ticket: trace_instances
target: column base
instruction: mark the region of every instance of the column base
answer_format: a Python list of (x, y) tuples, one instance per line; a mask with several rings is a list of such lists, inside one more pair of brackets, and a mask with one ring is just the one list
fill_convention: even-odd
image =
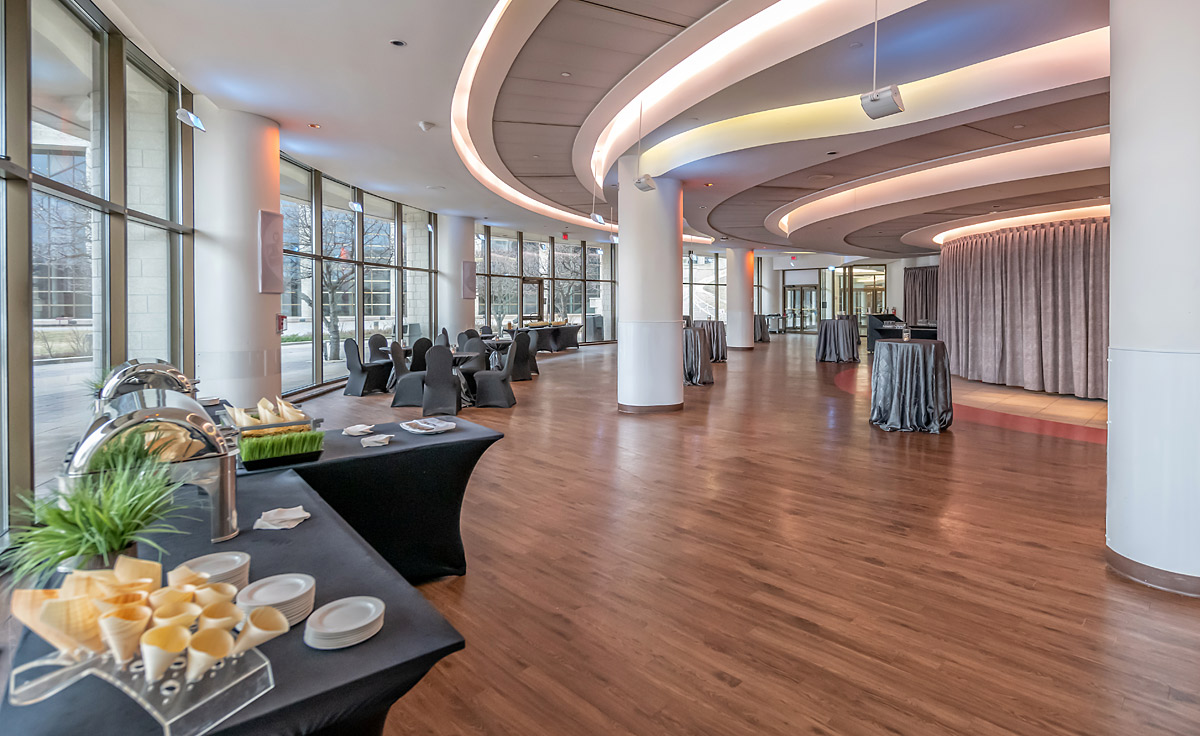
[(1200, 577), (1171, 572), (1148, 566), (1128, 558), (1106, 546), (1105, 551), (1106, 562), (1114, 572), (1132, 581), (1160, 590), (1192, 597), (1200, 597)]
[(754, 346), (747, 347), (743, 347), (727, 346), (727, 350), (747, 351), (755, 350)]
[(629, 405), (618, 403), (618, 411), (621, 413), (636, 414), (665, 413), (683, 410), (683, 402), (680, 403), (668, 405)]

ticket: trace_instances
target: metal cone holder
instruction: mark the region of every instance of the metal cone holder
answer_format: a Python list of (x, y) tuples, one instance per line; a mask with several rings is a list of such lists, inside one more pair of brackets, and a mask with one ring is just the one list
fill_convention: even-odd
[(163, 678), (155, 683), (146, 683), (141, 659), (135, 659), (123, 667), (110, 654), (96, 655), (77, 661), (57, 652), (14, 668), (10, 674), (9, 701), (14, 706), (31, 705), (49, 698), (89, 675), (105, 680), (132, 699), (161, 724), (165, 736), (199, 736), (209, 731), (275, 687), (270, 661), (255, 648), (243, 654), (221, 660), (196, 683), (185, 683), (186, 656), (182, 654), (171, 664)]

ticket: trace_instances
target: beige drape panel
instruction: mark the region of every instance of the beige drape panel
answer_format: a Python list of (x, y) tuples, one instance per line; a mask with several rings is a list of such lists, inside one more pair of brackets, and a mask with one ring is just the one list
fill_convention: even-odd
[(914, 325), (921, 321), (938, 321), (938, 278), (939, 266), (926, 266), (924, 267), (908, 267), (904, 269), (903, 293), (905, 314), (902, 315), (906, 322)]
[(1107, 378), (1109, 262), (1109, 219), (1098, 218), (1015, 228), (956, 240), (942, 246), (939, 277), (939, 336), (947, 345), (952, 373), (966, 378), (1088, 398), (1106, 398)]

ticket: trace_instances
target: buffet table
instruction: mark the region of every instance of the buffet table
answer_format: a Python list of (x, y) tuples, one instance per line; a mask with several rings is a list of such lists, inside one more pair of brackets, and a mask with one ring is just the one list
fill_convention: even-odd
[[(440, 435), (418, 435), (407, 432), (394, 423), (374, 425), (374, 433), (395, 435), (387, 446), (362, 448), (361, 437), (344, 436), (339, 428), (326, 432), (324, 451), (319, 461), (291, 466), (335, 511), (411, 584), (449, 575), (465, 574), (466, 562), (460, 531), (460, 512), (467, 484), (480, 456), (504, 434), (454, 416), (458, 428)], [(247, 474), (239, 471), (239, 492)], [(259, 471), (263, 474), (279, 471)]]
[[(372, 595), (384, 601), (386, 609), (382, 631), (364, 643), (342, 650), (318, 651), (303, 644), (303, 623), (259, 648), (270, 661), (276, 687), (216, 727), (210, 734), (381, 734), (389, 707), (417, 683), (440, 659), (464, 647), (464, 638), (296, 473), (285, 470), (238, 478), (239, 536), (216, 545), (209, 542), (208, 510), (199, 508), (200, 494), (188, 486), (180, 500), (194, 505), (187, 518), (172, 520), (186, 535), (160, 535), (154, 539), (170, 552), (163, 565), (168, 570), (194, 557), (217, 551), (241, 550), (251, 555), (250, 580), (286, 572), (308, 573), (316, 578), (316, 607), (352, 595)], [(0, 705), (0, 733), (27, 736), (82, 734), (89, 736), (159, 736), (163, 730), (141, 707), (96, 677), (88, 677), (47, 700), (30, 706)], [(293, 529), (282, 531), (252, 530), (253, 523), (264, 510), (301, 505), (313, 515)], [(14, 656), (16, 666), (51, 652), (50, 646), (27, 631)], [(156, 552), (143, 545), (140, 556), (154, 559)], [(380, 511), (393, 505), (376, 498)]]
[(859, 338), (857, 322), (839, 318), (821, 320), (819, 325), (816, 354), (816, 360), (820, 362), (859, 362)]
[(524, 327), (506, 330), (511, 336), (520, 331), (535, 332), (539, 334), (537, 343), (539, 351), (559, 352), (571, 347), (579, 349), (578, 334), (583, 325), (562, 325), (558, 326), (532, 327)]
[(938, 433), (952, 425), (953, 411), (950, 375), (945, 344), (935, 340), (904, 340), (884, 339), (876, 341), (871, 378), (871, 410), (870, 421), (886, 431), (918, 431)]

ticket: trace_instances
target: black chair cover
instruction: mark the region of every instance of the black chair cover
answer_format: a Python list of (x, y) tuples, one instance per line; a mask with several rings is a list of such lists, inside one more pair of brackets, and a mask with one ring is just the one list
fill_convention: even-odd
[(457, 415), (461, 407), (460, 381), (453, 371), (453, 358), (448, 346), (434, 345), (426, 355), (426, 369), (424, 379), (424, 390), (422, 402), (422, 416), (445, 415)]
[(447, 330), (443, 328), (434, 342), (435, 345), (449, 347), (451, 343)]
[(475, 373), (488, 370), (489, 366), (488, 350), (481, 337), (468, 338), (464, 343), (464, 352), (474, 352), (478, 354), (459, 366), (459, 371), (466, 380), (470, 396), (476, 396), (476, 390)]
[(426, 371), (426, 355), (428, 350), (433, 346), (433, 342), (428, 338), (422, 337), (415, 341), (413, 345), (413, 352), (409, 371), (416, 372)]
[(368, 352), (367, 363), (373, 363), (388, 362), (392, 359), (381, 349), (387, 345), (387, 339), (384, 335), (376, 333), (371, 335), (368, 339)]
[(517, 403), (511, 385), (514, 368), (522, 351), (528, 352), (528, 334), (519, 332), (513, 339), (514, 343), (507, 352), (502, 370), (488, 370), (477, 372), (474, 376), (476, 387), (476, 407), (509, 408)]
[(388, 382), (392, 367), (390, 363), (384, 364), (363, 364), (361, 359), (356, 341), (352, 338), (347, 338), (344, 342), (343, 348), (349, 373), (344, 395), (351, 396), (361, 396), (376, 391), (386, 391)]

